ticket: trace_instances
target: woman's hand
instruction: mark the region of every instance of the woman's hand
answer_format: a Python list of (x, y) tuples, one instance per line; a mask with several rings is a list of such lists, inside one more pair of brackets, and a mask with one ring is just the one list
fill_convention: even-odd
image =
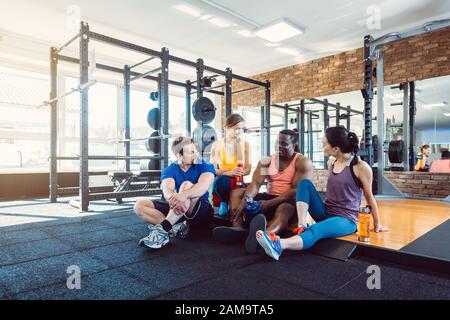
[(379, 222), (380, 221), (374, 221), (374, 231), (377, 233), (389, 231), (390, 230), (382, 226)]
[(229, 172), (231, 176), (243, 176), (244, 174), (245, 173), (243, 168), (241, 167), (238, 167), (234, 168), (230, 171)]

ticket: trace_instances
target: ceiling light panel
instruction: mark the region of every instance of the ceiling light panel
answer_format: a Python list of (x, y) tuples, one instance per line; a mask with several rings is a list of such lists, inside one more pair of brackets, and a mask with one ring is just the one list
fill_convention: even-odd
[(260, 28), (253, 32), (255, 35), (263, 39), (273, 43), (279, 42), (293, 37), (298, 35), (304, 33), (304, 29), (293, 24), (285, 19), (280, 20), (276, 21)]

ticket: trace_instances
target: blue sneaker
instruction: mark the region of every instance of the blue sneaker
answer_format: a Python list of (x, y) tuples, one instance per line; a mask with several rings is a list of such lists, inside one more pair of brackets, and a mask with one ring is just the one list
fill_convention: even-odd
[(268, 255), (274, 259), (278, 261), (282, 251), (281, 245), (278, 236), (272, 233), (268, 234), (262, 230), (258, 230), (256, 233), (256, 238), (259, 244), (262, 246), (266, 253)]
[(218, 212), (219, 217), (220, 216), (224, 216), (228, 215), (228, 203), (226, 202), (221, 202), (220, 205)]

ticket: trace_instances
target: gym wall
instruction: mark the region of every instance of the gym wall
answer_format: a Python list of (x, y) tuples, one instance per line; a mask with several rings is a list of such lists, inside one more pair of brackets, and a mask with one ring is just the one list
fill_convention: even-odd
[[(363, 87), (363, 49), (359, 48), (338, 54), (272, 71), (256, 75), (251, 78), (262, 81), (266, 79), (271, 80), (271, 102), (280, 103), (359, 90)], [(450, 27), (432, 33), (419, 35), (390, 44), (386, 45), (384, 53), (385, 73), (385, 84), (388, 85), (448, 75), (450, 74)], [(258, 89), (233, 95), (233, 107), (244, 106), (260, 106), (264, 104), (264, 89)], [(233, 81), (233, 90), (238, 90), (250, 87), (247, 83)]]

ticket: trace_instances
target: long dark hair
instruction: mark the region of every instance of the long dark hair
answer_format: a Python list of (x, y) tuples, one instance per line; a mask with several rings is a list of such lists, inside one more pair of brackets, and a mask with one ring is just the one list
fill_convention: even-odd
[(293, 144), (295, 144), (294, 151), (298, 153), (300, 150), (298, 143), (298, 132), (289, 129), (285, 129), (279, 132), (279, 134), (281, 134), (288, 135)]
[(331, 127), (326, 130), (325, 135), (328, 142), (332, 147), (339, 147), (343, 153), (350, 153), (355, 156), (352, 161), (352, 164), (356, 164), (358, 161), (358, 157), (355, 155), (360, 151), (359, 144), (359, 140), (356, 134), (353, 132), (348, 131), (345, 127), (340, 126), (338, 127)]

